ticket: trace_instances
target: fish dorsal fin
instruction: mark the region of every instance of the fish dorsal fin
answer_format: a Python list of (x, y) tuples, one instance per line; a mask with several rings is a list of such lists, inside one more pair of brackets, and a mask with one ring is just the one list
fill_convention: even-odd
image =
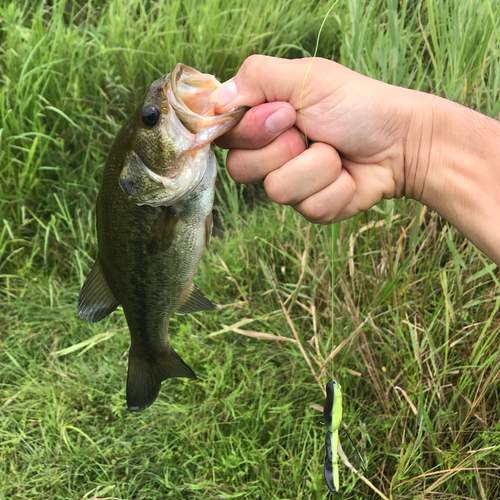
[(174, 377), (182, 377), (196, 380), (197, 378), (194, 372), (169, 345), (167, 351), (159, 355), (154, 360), (146, 360), (136, 355), (131, 347), (129, 354), (129, 360), (126, 395), (127, 399), (127, 404), (130, 411), (140, 411), (150, 406), (155, 400), (158, 395), (162, 381)]
[(176, 314), (188, 314), (194, 312), (208, 310), (215, 310), (215, 307), (198, 288), (193, 282), (192, 287), (190, 292), (184, 301), (176, 312)]
[(79, 295), (77, 310), (79, 317), (89, 322), (98, 322), (115, 310), (119, 304), (115, 296), (111, 290), (103, 272), (101, 260), (98, 256), (90, 273), (84, 283)]
[(158, 218), (154, 223), (151, 229), (149, 244), (149, 248), (151, 252), (160, 251), (165, 251), (169, 249), (177, 232), (178, 224), (180, 220), (180, 215), (173, 214), (170, 207), (165, 207)]

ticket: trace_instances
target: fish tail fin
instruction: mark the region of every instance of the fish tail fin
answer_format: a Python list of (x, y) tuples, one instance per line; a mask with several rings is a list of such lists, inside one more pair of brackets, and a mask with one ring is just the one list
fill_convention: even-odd
[(193, 379), (198, 379), (193, 371), (182, 359), (170, 345), (167, 351), (153, 360), (146, 360), (136, 355), (131, 347), (129, 354), (129, 359), (126, 394), (128, 409), (132, 412), (144, 410), (154, 402), (158, 395), (163, 380), (174, 377), (183, 377)]

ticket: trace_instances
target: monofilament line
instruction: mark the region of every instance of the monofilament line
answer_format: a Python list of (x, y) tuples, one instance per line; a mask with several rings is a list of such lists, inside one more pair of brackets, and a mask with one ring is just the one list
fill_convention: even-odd
[[(309, 146), (308, 141), (306, 127), (303, 116), (302, 105), (302, 98), (306, 80), (311, 68), (318, 51), (320, 38), (323, 28), (328, 17), (335, 6), (339, 2), (336, 0), (331, 6), (327, 12), (323, 20), (318, 33), (314, 53), (308, 68), (305, 74), (303, 81), (299, 99), (299, 108), (305, 140), (306, 148)], [(332, 353), (333, 351), (333, 343), (334, 333), (333, 314), (334, 292), (334, 273), (333, 269), (334, 249), (334, 227), (332, 223), (331, 228), (331, 235), (332, 239), (331, 244), (332, 271), (331, 285), (332, 289), (331, 294), (331, 331)], [(332, 378), (334, 375), (334, 356), (332, 356)]]
[(327, 19), (329, 15), (339, 0), (336, 0), (332, 5), (326, 14), (323, 20), (318, 33), (316, 43), (315, 50), (309, 66), (304, 77), (304, 78), (299, 99), (299, 107), (303, 129), (304, 134), (305, 138), (306, 147), (308, 147), (308, 141), (306, 129), (302, 111), (302, 97), (307, 77), (318, 51), (320, 38), (322, 30)]

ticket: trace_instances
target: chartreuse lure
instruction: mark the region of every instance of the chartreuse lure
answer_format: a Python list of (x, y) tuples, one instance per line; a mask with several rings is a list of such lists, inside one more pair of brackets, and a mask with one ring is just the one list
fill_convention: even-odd
[(342, 419), (342, 398), (341, 385), (331, 379), (326, 386), (326, 399), (323, 412), (324, 422), (328, 430), (326, 436), (325, 442), (326, 450), (326, 454), (324, 466), (324, 474), (326, 482), (330, 491), (335, 492), (339, 491), (338, 451), (337, 453), (339, 438), (338, 434)]
[(342, 398), (341, 385), (335, 381), (331, 380), (327, 383), (326, 390), (326, 398), (323, 412), (324, 422), (328, 430), (327, 431), (325, 440), (326, 454), (324, 466), (324, 476), (328, 487), (331, 492), (339, 492), (339, 486), (338, 451), (339, 437), (339, 429), (343, 430), (353, 445), (357, 454), (356, 459), (361, 469), (366, 473), (366, 468), (363, 460), (355, 444), (351, 438), (348, 432), (342, 424)]

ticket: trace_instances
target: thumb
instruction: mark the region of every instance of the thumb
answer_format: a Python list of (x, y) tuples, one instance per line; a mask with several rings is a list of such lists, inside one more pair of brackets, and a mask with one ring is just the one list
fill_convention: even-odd
[(297, 107), (304, 78), (311, 59), (291, 60), (259, 55), (252, 55), (244, 61), (236, 76), (222, 85), (209, 96), (209, 102), (216, 102), (215, 112), (220, 115), (240, 106), (247, 106), (252, 107), (266, 102), (283, 101), (291, 103), (296, 109)]

